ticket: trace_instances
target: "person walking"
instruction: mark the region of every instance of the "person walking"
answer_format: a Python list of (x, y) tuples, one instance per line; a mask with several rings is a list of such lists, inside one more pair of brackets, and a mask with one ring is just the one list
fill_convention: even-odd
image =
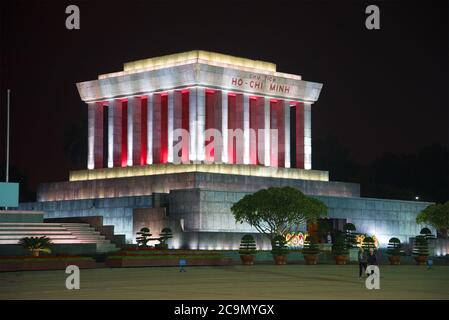
[[(374, 265), (378, 266), (377, 258), (374, 252), (374, 249), (372, 248), (369, 249), (369, 254), (367, 258), (367, 265)], [(375, 271), (371, 271), (371, 274), (375, 273), (373, 272)], [(368, 274), (367, 275), (368, 277)]]
[(367, 257), (363, 248), (360, 247), (358, 253), (359, 271), (359, 279), (361, 279), (364, 271), (367, 267)]

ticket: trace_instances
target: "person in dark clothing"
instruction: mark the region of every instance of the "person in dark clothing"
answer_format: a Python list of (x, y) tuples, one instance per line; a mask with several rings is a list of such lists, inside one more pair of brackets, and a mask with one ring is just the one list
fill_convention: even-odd
[(358, 256), (359, 268), (359, 279), (363, 278), (362, 277), (363, 271), (366, 270), (367, 266), (367, 257), (363, 248), (359, 248)]
[(367, 258), (367, 264), (370, 265), (378, 265), (377, 260), (377, 258), (375, 254), (374, 255), (374, 251), (371, 247), (369, 250), (369, 254)]
[[(374, 252), (373, 248), (370, 248), (369, 250), (369, 254), (367, 258), (367, 265), (378, 265), (377, 260), (377, 258)], [(371, 274), (375, 273), (374, 272), (372, 269)], [(367, 276), (369, 275), (368, 273)]]

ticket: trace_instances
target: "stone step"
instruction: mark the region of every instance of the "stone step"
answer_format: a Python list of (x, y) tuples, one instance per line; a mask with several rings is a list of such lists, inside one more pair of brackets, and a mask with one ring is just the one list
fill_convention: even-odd
[(86, 223), (0, 223), (0, 245), (5, 244), (18, 244), (19, 240), (25, 237), (35, 237), (48, 236), (51, 240), (53, 244), (82, 244), (95, 243), (97, 252), (104, 253), (120, 250), (120, 249), (93, 227)]

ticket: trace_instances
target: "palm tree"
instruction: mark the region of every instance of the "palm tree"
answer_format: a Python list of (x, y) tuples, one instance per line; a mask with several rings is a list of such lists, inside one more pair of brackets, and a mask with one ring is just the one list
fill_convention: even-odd
[(50, 246), (52, 243), (51, 239), (46, 236), (41, 236), (43, 237), (25, 237), (19, 240), (19, 244), (31, 252), (33, 257), (38, 257), (40, 253), (40, 252), (51, 253)]

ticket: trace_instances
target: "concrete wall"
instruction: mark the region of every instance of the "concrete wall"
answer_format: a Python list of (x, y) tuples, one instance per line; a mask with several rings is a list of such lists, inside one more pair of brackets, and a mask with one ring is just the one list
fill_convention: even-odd
[(93, 199), (138, 196), (149, 195), (156, 193), (167, 193), (173, 190), (199, 188), (218, 190), (238, 190), (251, 192), (270, 187), (289, 186), (296, 187), (305, 193), (317, 195), (330, 195), (346, 197), (356, 197), (360, 195), (360, 188), (359, 184), (339, 182), (275, 178), (251, 176), (196, 172), (187, 173), (165, 174), (149, 176), (142, 176), (81, 181), (46, 183), (39, 186), (37, 198), (39, 202), (49, 201)]
[(358, 232), (376, 235), (381, 246), (386, 246), (391, 237), (396, 237), (405, 243), (409, 243), (409, 238), (419, 234), (421, 229), (426, 226), (432, 230), (435, 235), (436, 230), (430, 226), (424, 225), (417, 225), (415, 221), (418, 213), (430, 204), (426, 202), (365, 198), (351, 198), (315, 196), (328, 206), (328, 217), (345, 219), (355, 225)]
[[(224, 248), (237, 249), (239, 242), (239, 238), (245, 233), (258, 233), (255, 229), (247, 224), (236, 223), (230, 209), (233, 204), (244, 196), (247, 192), (198, 189), (176, 190), (171, 192), (169, 196), (169, 212), (168, 216), (172, 223), (183, 221), (185, 234), (181, 235), (178, 245), (182, 247)], [(315, 196), (328, 205), (328, 217), (333, 218), (339, 218), (344, 219), (355, 224), (358, 232), (376, 235), (381, 246), (385, 247), (391, 237), (398, 237), (402, 242), (409, 243), (409, 238), (418, 234), (424, 225), (417, 225), (415, 221), (416, 215), (430, 203), (422, 202), (363, 198), (354, 198)], [(260, 240), (263, 247), (269, 246), (268, 242)], [(228, 236), (227, 233), (232, 233), (239, 236)], [(301, 227), (305, 232), (305, 226)]]
[[(230, 190), (252, 189), (257, 185), (253, 179), (249, 179), (247, 184), (237, 176), (224, 178), (216, 174), (201, 174), (200, 177), (191, 176), (202, 188), (183, 189), (171, 190), (169, 194), (153, 195), (159, 200), (153, 201), (153, 196), (146, 196), (42, 202), (21, 204), (19, 209), (32, 210), (43, 210), (46, 218), (85, 216), (103, 216), (105, 225), (114, 225), (116, 234), (125, 234), (128, 243), (135, 242), (135, 233), (139, 225), (147, 224), (153, 226), (154, 231), (162, 226), (170, 227), (175, 235), (172, 241), (172, 247), (222, 248), (237, 249), (242, 234), (249, 233), (257, 234), (257, 230), (246, 224), (236, 223), (230, 209), (233, 204), (252, 191), (232, 191)], [(327, 204), (329, 217), (345, 219), (355, 224), (358, 232), (376, 235), (381, 245), (385, 247), (391, 237), (397, 237), (406, 243), (414, 236), (418, 234), (423, 226), (415, 223), (416, 214), (430, 203), (423, 202), (377, 199), (353, 197), (320, 196), (315, 196)], [(139, 210), (152, 208), (155, 203), (166, 207), (166, 217), (161, 216), (154, 210)], [(264, 238), (259, 239), (259, 246), (269, 249), (270, 245)], [(223, 189), (208, 189), (203, 187), (209, 185), (217, 186), (221, 184)], [(262, 178), (260, 186), (266, 178)], [(305, 181), (298, 181), (299, 185)], [(319, 189), (315, 184), (315, 191)], [(180, 176), (170, 178), (180, 178)]]
[(116, 234), (126, 234), (126, 242), (130, 242), (134, 239), (133, 228), (133, 213), (135, 208), (145, 208), (152, 207), (153, 200), (151, 196), (142, 196), (140, 197), (127, 197), (115, 198), (93, 199), (62, 201), (36, 202), (30, 203), (21, 203), (19, 208), (29, 210), (40, 210), (45, 212), (44, 218), (78, 217), (89, 216), (103, 216), (103, 223), (106, 225), (114, 225)]

